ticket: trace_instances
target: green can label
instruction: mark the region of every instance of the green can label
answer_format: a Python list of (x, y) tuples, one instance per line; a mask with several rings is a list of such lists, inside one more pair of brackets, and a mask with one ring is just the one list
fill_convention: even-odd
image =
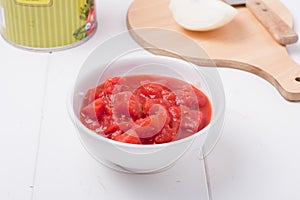
[(45, 49), (69, 46), (78, 43), (92, 35), (95, 31), (97, 26), (94, 0), (0, 0), (0, 32), (6, 40), (19, 46), (40, 49)]

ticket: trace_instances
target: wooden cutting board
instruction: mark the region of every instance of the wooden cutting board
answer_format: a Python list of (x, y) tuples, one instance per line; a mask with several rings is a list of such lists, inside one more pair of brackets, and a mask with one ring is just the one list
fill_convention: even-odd
[[(176, 24), (169, 9), (169, 0), (135, 0), (130, 7), (127, 14), (127, 25), (133, 38), (142, 46), (149, 45), (159, 48), (164, 48), (167, 42), (172, 42), (173, 48), (176, 48), (176, 43), (163, 35), (154, 38), (149, 36), (146, 32), (137, 30), (152, 27), (159, 28), (177, 32), (191, 39), (201, 47), (218, 67), (229, 67), (244, 70), (255, 74), (265, 79), (275, 86), (283, 97), (290, 101), (300, 101), (300, 66), (291, 59), (288, 54), (285, 47), (276, 42), (267, 31), (249, 11), (246, 7), (237, 7), (238, 13), (234, 20), (225, 26), (219, 29), (207, 32), (196, 32), (185, 30)], [(283, 4), (278, 0), (264, 0), (264, 2), (288, 24), (292, 27), (293, 23), (292, 16)], [(194, 53), (191, 49), (185, 56), (191, 61), (197, 64), (205, 63), (203, 58)], [(151, 51), (157, 54), (166, 54), (160, 51)], [(186, 44), (181, 43), (177, 45), (181, 47)]]

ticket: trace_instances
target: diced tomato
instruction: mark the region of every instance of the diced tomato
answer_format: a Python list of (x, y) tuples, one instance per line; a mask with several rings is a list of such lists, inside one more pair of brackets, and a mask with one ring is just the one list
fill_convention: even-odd
[(108, 128), (104, 130), (103, 134), (104, 132), (104, 135), (108, 135), (113, 133), (117, 131), (119, 128), (119, 126), (115, 124), (111, 124), (113, 125), (108, 126)]
[(139, 118), (141, 118), (145, 117), (145, 114), (143, 110), (143, 107), (140, 101), (139, 102), (139, 98), (135, 95), (132, 95), (129, 101), (129, 112), (132, 119), (135, 120)]
[(112, 103), (110, 98), (106, 96), (102, 97), (103, 100), (105, 105), (105, 114), (109, 116), (112, 116), (113, 113), (112, 108)]
[(121, 119), (117, 121), (122, 121), (122, 118), (128, 118), (130, 117), (129, 108), (129, 104), (132, 93), (128, 91), (124, 92), (122, 92), (114, 94), (112, 97), (112, 108), (114, 117), (119, 119)]
[(96, 99), (96, 97), (95, 93), (96, 89), (94, 88), (90, 89), (89, 89), (84, 98), (83, 104), (85, 105), (89, 104)]
[(173, 120), (176, 119), (176, 120), (180, 120), (181, 114), (181, 110), (179, 106), (173, 106), (169, 108), (169, 113), (170, 113)]
[(199, 131), (199, 127), (201, 123), (203, 117), (201, 112), (196, 110), (192, 110), (185, 106), (182, 106), (181, 109), (182, 110), (181, 113), (182, 113), (181, 118), (180, 128), (190, 132), (194, 133), (198, 131)]
[(168, 101), (170, 103), (168, 104), (172, 104), (175, 105), (176, 103), (176, 95), (172, 92), (167, 90), (163, 90), (162, 93), (162, 98)]
[(158, 105), (155, 105), (151, 108), (154, 108), (149, 112), (150, 116), (143, 119), (139, 119), (137, 122), (137, 123), (139, 126), (135, 128), (136, 131), (140, 138), (150, 138), (160, 133), (167, 123), (168, 125), (170, 121), (170, 118), (166, 110), (162, 106)]
[(152, 123), (153, 123), (151, 118), (149, 117), (145, 117), (147, 118), (141, 118), (136, 121), (136, 126), (134, 128), (135, 131), (139, 137), (140, 138), (144, 139), (153, 137), (155, 135), (158, 133), (156, 129), (154, 128)]
[(103, 99), (99, 98), (93, 101), (93, 102), (89, 104), (81, 110), (82, 115), (87, 116), (91, 119), (100, 118), (103, 114), (105, 109), (105, 105)]
[(147, 118), (141, 118), (135, 121), (136, 124), (142, 127), (149, 126), (151, 123), (151, 118), (149, 117), (145, 117)]
[(107, 137), (113, 140), (116, 140), (117, 137), (123, 133), (121, 130), (118, 130), (116, 131)]
[(105, 135), (105, 132), (108, 128), (109, 130), (111, 126), (112, 130), (114, 126), (112, 125), (117, 124), (114, 121), (112, 116), (104, 114), (100, 119), (98, 119), (99, 122), (101, 126), (101, 130), (102, 130), (101, 134)]
[(125, 92), (121, 92), (113, 95), (113, 99), (112, 106), (114, 117), (120, 119), (117, 121), (124, 121), (124, 119), (131, 118), (134, 120), (138, 119), (138, 118), (142, 117), (143, 114), (141, 102), (140, 104), (138, 97), (137, 97), (131, 93), (133, 92), (126, 91)]
[(104, 86), (104, 93), (107, 95), (109, 95), (113, 93), (114, 91), (114, 86), (119, 82), (120, 78), (119, 77), (115, 77), (113, 78), (109, 78), (105, 81)]
[(122, 92), (128, 91), (131, 92), (131, 88), (128, 86), (123, 84), (126, 84), (126, 81), (125, 83), (121, 82), (118, 82), (118, 83), (114, 85), (114, 92), (113, 90), (114, 94), (116, 94)]
[(155, 143), (157, 144), (166, 143), (170, 142), (174, 140), (177, 134), (177, 132), (176, 128), (174, 128), (166, 127), (166, 128), (162, 130), (160, 134), (158, 134), (155, 138)]
[(192, 88), (193, 87), (187, 87), (180, 90), (175, 91), (176, 97), (176, 101), (177, 105), (183, 105), (192, 108), (198, 108), (198, 101), (197, 97)]
[(89, 104), (96, 99), (99, 98), (99, 97), (103, 91), (103, 84), (100, 85), (95, 88), (89, 89), (87, 93), (84, 98), (83, 104), (85, 105)]
[(129, 121), (127, 122), (122, 122), (118, 123), (119, 129), (124, 132), (128, 131), (130, 129), (134, 126), (134, 122)]
[(154, 83), (148, 83), (146, 84), (145, 84), (140, 87), (141, 91), (142, 94), (149, 98), (153, 99), (157, 98), (161, 98), (162, 96), (162, 91), (166, 89), (162, 86), (158, 84)]
[(167, 108), (171, 105), (170, 104), (167, 100), (160, 98), (154, 99), (146, 98), (145, 101), (144, 108), (144, 112), (147, 113), (149, 112), (151, 108), (155, 105), (160, 105), (166, 108)]
[(98, 133), (97, 129), (98, 131), (100, 128), (100, 124), (97, 119), (96, 121), (95, 119), (95, 121), (88, 118), (85, 118), (81, 117), (81, 120), (84, 125), (88, 128), (92, 130), (95, 130), (96, 133)]
[(141, 144), (141, 140), (140, 139), (134, 130), (131, 129), (126, 132), (116, 136), (114, 139), (117, 141), (126, 143), (137, 144)]

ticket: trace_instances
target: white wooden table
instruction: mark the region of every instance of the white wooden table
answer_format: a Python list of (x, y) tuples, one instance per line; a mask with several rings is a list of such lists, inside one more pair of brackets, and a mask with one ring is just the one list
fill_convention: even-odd
[[(126, 30), (126, 12), (132, 0), (113, 1), (105, 0), (97, 0), (97, 6), (99, 27), (95, 35), (87, 42), (75, 48), (50, 54), (25, 51), (12, 46), (0, 38), (0, 137), (0, 200), (7, 200), (108, 200), (172, 199), (205, 200), (210, 198), (216, 200), (263, 200), (267, 199), (278, 200), (300, 200), (300, 103), (286, 102), (269, 83), (262, 79), (249, 73), (232, 69), (218, 69), (223, 81), (227, 103), (226, 120), (221, 139), (206, 161), (208, 171), (205, 171), (204, 162), (195, 154), (181, 160), (172, 168), (162, 173), (149, 175), (136, 175), (120, 173), (103, 166), (90, 157), (81, 144), (75, 129), (69, 119), (66, 108), (66, 99), (72, 83), (76, 76), (81, 64), (93, 48), (110, 37)], [(295, 30), (300, 34), (299, 1), (281, 0), (292, 12), (295, 22)], [(288, 47), (289, 52), (293, 59), (300, 63), (300, 42)]]

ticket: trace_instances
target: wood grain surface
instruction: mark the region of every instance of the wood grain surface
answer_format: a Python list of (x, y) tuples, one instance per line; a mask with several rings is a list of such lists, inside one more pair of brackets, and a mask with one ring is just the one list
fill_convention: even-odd
[(252, 12), (260, 22), (268, 31), (272, 36), (279, 44), (286, 45), (295, 43), (298, 41), (298, 37), (297, 33), (293, 30), (293, 27), (291, 27), (283, 20), (278, 16), (276, 12), (272, 11), (262, 0), (247, 0), (246, 3), (247, 8)]
[[(149, 36), (146, 32), (137, 30), (148, 28), (157, 28), (176, 32), (181, 34), (187, 38), (191, 39), (203, 49), (214, 64), (218, 67), (226, 67), (244, 70), (255, 74), (265, 79), (275, 86), (282, 96), (289, 101), (300, 101), (300, 66), (290, 58), (286, 50), (285, 46), (278, 44), (269, 33), (249, 10), (245, 7), (241, 6), (237, 7), (238, 13), (232, 22), (221, 28), (212, 31), (200, 32), (189, 31), (182, 28), (175, 22), (169, 9), (169, 0), (135, 0), (130, 7), (127, 14), (127, 25), (133, 38), (141, 45), (151, 45), (161, 49), (167, 46), (172, 46), (173, 50), (186, 44), (181, 43), (177, 44), (176, 40), (161, 36)], [(264, 2), (272, 11), (277, 13), (290, 27), (293, 27), (293, 20), (291, 15), (284, 5), (279, 0), (264, 0)], [(205, 58), (194, 52), (192, 47), (190, 50), (185, 52), (190, 61), (199, 64), (207, 63)], [(161, 51), (151, 51), (156, 54), (166, 54)]]

